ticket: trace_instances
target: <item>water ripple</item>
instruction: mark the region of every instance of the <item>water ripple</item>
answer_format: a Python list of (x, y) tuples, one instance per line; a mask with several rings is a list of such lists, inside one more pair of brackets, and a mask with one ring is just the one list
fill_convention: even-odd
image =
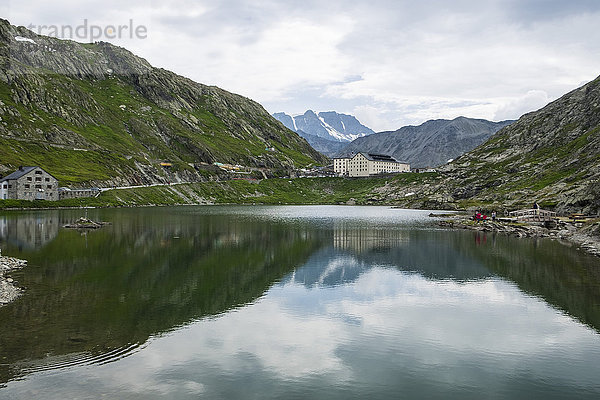
[(28, 374), (40, 372), (45, 372), (70, 368), (78, 366), (97, 365), (102, 365), (118, 361), (135, 353), (145, 347), (142, 343), (133, 343), (122, 346), (103, 353), (96, 354), (89, 352), (74, 353), (63, 356), (50, 356), (42, 360), (37, 360), (34, 362), (25, 362), (15, 366), (22, 374)]

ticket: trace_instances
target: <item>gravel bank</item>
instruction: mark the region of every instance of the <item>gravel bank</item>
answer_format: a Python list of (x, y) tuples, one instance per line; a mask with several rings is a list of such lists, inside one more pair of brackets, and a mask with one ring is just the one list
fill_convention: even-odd
[(15, 286), (13, 279), (5, 275), (11, 271), (25, 267), (27, 265), (27, 261), (10, 257), (0, 256), (0, 306), (4, 305), (14, 300), (22, 293), (22, 289)]

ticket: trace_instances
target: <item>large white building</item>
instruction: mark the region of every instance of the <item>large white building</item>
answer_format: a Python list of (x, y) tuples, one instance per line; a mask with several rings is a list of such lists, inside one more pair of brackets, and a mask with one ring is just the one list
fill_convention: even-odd
[(350, 158), (334, 158), (334, 172), (340, 176), (357, 177), (362, 177), (380, 174), (410, 172), (410, 164), (396, 161), (392, 156), (366, 153), (358, 153)]

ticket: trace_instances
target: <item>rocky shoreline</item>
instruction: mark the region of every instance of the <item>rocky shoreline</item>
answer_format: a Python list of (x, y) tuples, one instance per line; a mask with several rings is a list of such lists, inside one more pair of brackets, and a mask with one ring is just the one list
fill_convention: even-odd
[(0, 256), (0, 307), (16, 299), (22, 293), (22, 289), (18, 288), (12, 278), (4, 276), (11, 271), (23, 268), (27, 265), (27, 261), (10, 257)]
[(483, 221), (474, 221), (463, 215), (458, 215), (450, 219), (439, 221), (439, 226), (456, 229), (466, 229), (484, 232), (502, 233), (518, 237), (540, 237), (561, 240), (571, 243), (589, 253), (600, 257), (600, 237), (593, 234), (600, 226), (600, 221), (586, 227), (584, 224), (578, 224), (560, 221), (553, 227), (547, 227), (535, 224), (485, 220)]

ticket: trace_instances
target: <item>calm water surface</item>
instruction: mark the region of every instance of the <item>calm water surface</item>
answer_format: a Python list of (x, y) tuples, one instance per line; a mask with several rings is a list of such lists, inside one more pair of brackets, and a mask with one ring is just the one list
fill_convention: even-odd
[(82, 211), (49, 211), (0, 214), (0, 244), (4, 254), (29, 259), (29, 267), (11, 275), (28, 291), (15, 302), (0, 309), (0, 398), (86, 399), (271, 398), (529, 398), (600, 398), (600, 261), (568, 246), (548, 240), (529, 240), (464, 231), (439, 230), (428, 212), (374, 207), (251, 207), (196, 207), (90, 210), (90, 217), (113, 222), (111, 227), (86, 233), (59, 228), (80, 216)]

